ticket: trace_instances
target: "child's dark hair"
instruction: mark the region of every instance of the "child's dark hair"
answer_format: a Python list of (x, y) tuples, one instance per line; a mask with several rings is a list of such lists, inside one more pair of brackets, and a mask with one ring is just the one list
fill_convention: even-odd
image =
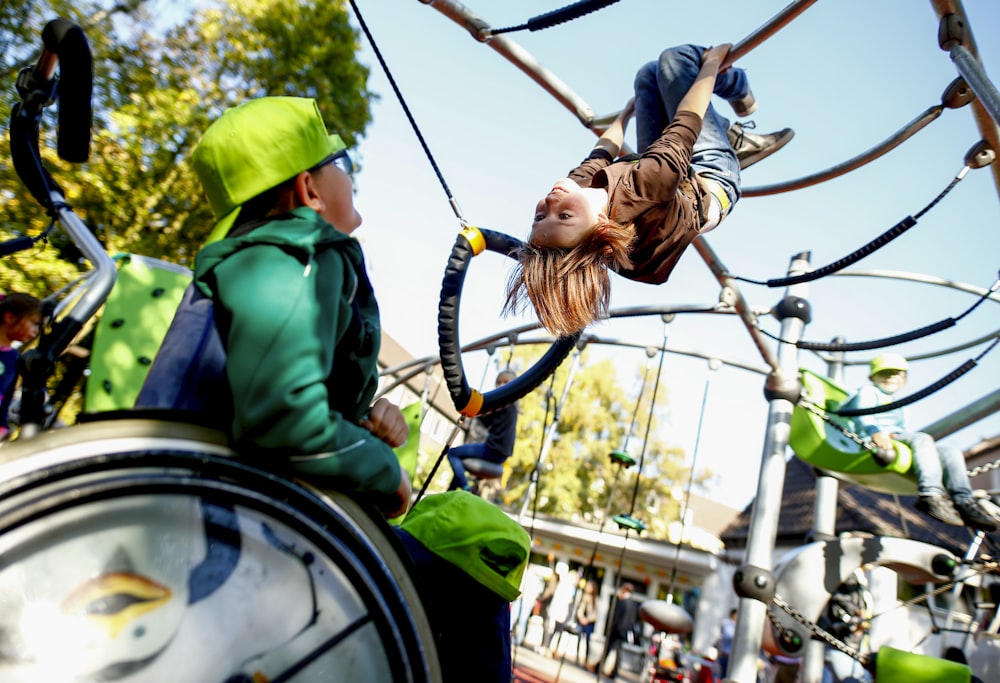
[(503, 313), (516, 313), (525, 309), (530, 302), (540, 323), (550, 332), (559, 336), (572, 334), (607, 315), (610, 298), (610, 277), (607, 269), (628, 266), (629, 252), (636, 238), (633, 224), (622, 225), (608, 220), (598, 224), (588, 238), (572, 249), (544, 248), (528, 244), (521, 248), (517, 255), (518, 264), (512, 272), (507, 284), (507, 295)]
[(31, 295), (20, 293), (10, 293), (12, 294), (0, 295), (0, 321), (2, 321), (3, 315), (9, 313), (19, 319), (27, 315), (40, 314), (42, 308), (41, 301)]

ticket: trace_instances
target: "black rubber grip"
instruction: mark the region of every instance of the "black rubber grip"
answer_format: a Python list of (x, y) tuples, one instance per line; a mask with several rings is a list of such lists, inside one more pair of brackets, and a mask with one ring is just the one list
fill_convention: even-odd
[(60, 65), (57, 149), (60, 159), (81, 164), (89, 158), (92, 121), (92, 89), (93, 75), (91, 50), (83, 30), (75, 24), (65, 19), (60, 18), (50, 21), (44, 28), (42, 33), (43, 47), (59, 56)]
[[(465, 234), (460, 233), (457, 237), (447, 264), (440, 295), (438, 323), (439, 350), (443, 374), (455, 408), (467, 416), (490, 413), (523, 397), (544, 381), (566, 357), (578, 340), (580, 333), (557, 339), (543, 356), (534, 365), (511, 382), (483, 394), (483, 405), (477, 410), (470, 410), (469, 404), (473, 394), (465, 375), (458, 329), (459, 313), (462, 291), (469, 264), (475, 253)], [(513, 257), (521, 246), (521, 241), (498, 232), (480, 229), (487, 250)]]

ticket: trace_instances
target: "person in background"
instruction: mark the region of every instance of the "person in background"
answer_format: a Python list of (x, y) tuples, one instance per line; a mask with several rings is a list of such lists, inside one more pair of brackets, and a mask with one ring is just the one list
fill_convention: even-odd
[(634, 585), (627, 582), (620, 587), (608, 631), (608, 636), (602, 656), (599, 661), (587, 667), (591, 671), (600, 671), (605, 665), (608, 657), (613, 651), (615, 655), (614, 664), (608, 677), (616, 679), (622, 658), (622, 646), (626, 643), (632, 643), (636, 641), (639, 622), (639, 605), (631, 599), (634, 592)]
[[(871, 439), (878, 448), (893, 453), (895, 440), (908, 444), (912, 452), (913, 464), (917, 476), (918, 498), (915, 508), (940, 521), (957, 526), (967, 526), (989, 532), (996, 530), (998, 522), (974, 499), (964, 457), (960, 449), (937, 443), (929, 434), (907, 430), (905, 409), (901, 407), (853, 418), (857, 431)], [(869, 365), (869, 383), (859, 388), (856, 393), (841, 405), (840, 410), (867, 410), (891, 403), (893, 395), (904, 387), (907, 381), (908, 365), (906, 359), (899, 354), (885, 353), (874, 358)]]
[(578, 627), (578, 636), (576, 660), (580, 664), (580, 645), (584, 645), (584, 655), (583, 662), (587, 664), (590, 660), (590, 647), (591, 637), (594, 631), (597, 614), (597, 587), (595, 582), (587, 579), (584, 584), (582, 595), (575, 613), (575, 617)]
[(19, 346), (33, 341), (38, 335), (41, 323), (41, 302), (33, 296), (21, 293), (13, 293), (0, 296), (0, 440), (6, 439), (10, 432), (9, 420), (10, 408), (14, 393), (18, 372), (17, 363), (20, 356)]
[[(462, 489), (471, 491), (471, 485), (467, 478), (463, 461), (472, 458), (480, 459), (501, 465), (512, 455), (515, 441), (518, 415), (517, 403), (513, 402), (504, 407), (482, 416), (477, 417), (475, 421), (486, 430), (485, 440), (478, 443), (467, 443), (448, 450), (448, 460), (453, 470), (454, 475), (448, 490)], [(498, 388), (514, 380), (517, 375), (513, 370), (506, 369), (498, 373), (495, 386)]]
[(736, 625), (737, 609), (731, 609), (728, 618), (721, 623), (720, 628), (720, 633), (716, 643), (716, 648), (718, 652), (718, 657), (717, 661), (720, 678), (725, 678), (728, 673), (729, 664), (735, 632)]

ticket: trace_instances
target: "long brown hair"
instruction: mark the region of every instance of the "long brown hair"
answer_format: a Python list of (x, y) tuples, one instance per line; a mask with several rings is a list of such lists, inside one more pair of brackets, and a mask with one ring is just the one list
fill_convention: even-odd
[(516, 255), (517, 263), (508, 280), (504, 314), (517, 313), (526, 309), (530, 302), (540, 323), (550, 332), (558, 336), (573, 334), (607, 315), (610, 299), (610, 278), (607, 269), (628, 266), (629, 252), (636, 236), (633, 224), (622, 225), (608, 219), (597, 224), (589, 236), (573, 249), (544, 248), (529, 244), (524, 245)]

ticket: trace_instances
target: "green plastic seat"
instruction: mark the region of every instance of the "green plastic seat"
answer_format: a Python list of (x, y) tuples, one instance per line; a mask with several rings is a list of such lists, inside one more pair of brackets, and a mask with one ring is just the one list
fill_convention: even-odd
[(876, 680), (881, 683), (971, 683), (971, 671), (968, 666), (948, 660), (899, 650), (889, 647), (881, 647), (876, 654)]
[[(916, 494), (916, 476), (912, 466), (912, 452), (906, 444), (896, 441), (896, 459), (889, 465), (883, 467), (873, 458), (872, 454), (837, 428), (804, 407), (796, 404), (791, 418), (789, 445), (800, 459), (839, 478), (884, 492), (911, 495)], [(835, 410), (850, 396), (847, 391), (829, 379), (805, 369), (800, 369), (800, 376), (804, 398), (827, 410)], [(858, 434), (853, 420), (828, 413), (832, 422)]]
[(626, 529), (638, 532), (638, 534), (647, 529), (647, 525), (640, 520), (630, 515), (617, 515), (611, 518), (617, 524), (620, 529)]
[(146, 257), (128, 254), (117, 256), (118, 276), (97, 323), (90, 359), (90, 373), (84, 395), (84, 411), (91, 413), (131, 408), (141, 388), (192, 275), (187, 269), (172, 263)]
[(636, 462), (632, 456), (623, 450), (616, 449), (610, 452), (609, 457), (613, 464), (623, 465), (626, 468), (633, 466)]

